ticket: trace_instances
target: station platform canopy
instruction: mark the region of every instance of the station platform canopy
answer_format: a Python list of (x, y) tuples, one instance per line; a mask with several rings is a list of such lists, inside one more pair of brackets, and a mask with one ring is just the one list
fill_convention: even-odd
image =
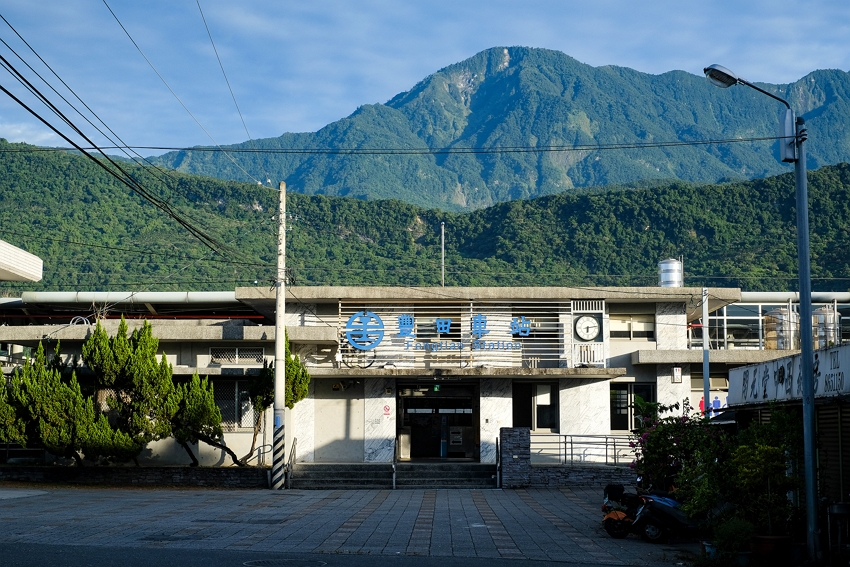
[(0, 281), (39, 282), (43, 276), (43, 262), (41, 258), (14, 246), (0, 239)]

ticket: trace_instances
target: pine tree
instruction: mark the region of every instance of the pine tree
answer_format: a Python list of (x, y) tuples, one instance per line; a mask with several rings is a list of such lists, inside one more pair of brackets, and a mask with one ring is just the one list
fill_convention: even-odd
[(128, 338), (126, 321), (122, 318), (116, 336), (110, 340), (99, 320), (92, 335), (82, 346), (83, 360), (96, 376), (97, 390), (113, 390), (107, 400), (116, 428), (130, 440), (130, 444), (123, 447), (137, 446), (139, 451), (129, 457), (134, 459), (148, 443), (169, 437), (172, 433), (171, 421), (178, 408), (180, 397), (174, 386), (171, 367), (164, 355), (157, 361), (158, 341), (153, 335), (151, 326), (147, 321)]
[(196, 372), (188, 383), (177, 386), (177, 393), (179, 397), (178, 409), (172, 418), (172, 430), (174, 438), (184, 449), (192, 460), (192, 466), (198, 466), (198, 461), (188, 444), (195, 444), (201, 441), (225, 451), (237, 466), (245, 466), (231, 449), (224, 444), (221, 422), (221, 413), (215, 402), (213, 386), (207, 378), (201, 379)]
[[(245, 463), (250, 458), (254, 451), (263, 415), (266, 410), (274, 404), (274, 364), (269, 365), (265, 360), (264, 365), (259, 375), (249, 383), (248, 393), (254, 410), (255, 419), (251, 449), (242, 459)], [(297, 355), (291, 355), (290, 343), (287, 336), (285, 341), (286, 379), (286, 406), (291, 410), (297, 402), (307, 397), (311, 376)]]
[(305, 366), (302, 363), (299, 357), (291, 354), (290, 344), (287, 336), (285, 343), (286, 377), (286, 393), (285, 404), (290, 409), (294, 408), (294, 404), (303, 399), (308, 395), (308, 389), (311, 377)]
[(90, 415), (74, 376), (69, 384), (63, 384), (59, 371), (48, 367), (43, 346), (40, 342), (33, 359), (27, 359), (24, 365), (13, 374), (10, 384), (10, 394), (18, 410), (18, 415), (24, 426), (24, 444), (39, 443), (49, 452), (55, 455), (73, 459), (81, 465), (80, 449), (89, 424), (93, 417), (93, 407)]

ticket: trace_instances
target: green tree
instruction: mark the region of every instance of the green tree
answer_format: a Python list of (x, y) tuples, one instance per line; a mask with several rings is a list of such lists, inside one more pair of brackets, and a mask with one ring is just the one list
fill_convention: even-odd
[(196, 372), (189, 381), (176, 387), (179, 400), (178, 407), (171, 420), (172, 432), (175, 439), (184, 449), (192, 460), (192, 466), (198, 466), (199, 463), (188, 443), (196, 444), (200, 441), (223, 450), (228, 454), (237, 466), (245, 466), (233, 451), (224, 444), (221, 422), (221, 413), (215, 402), (213, 386), (207, 378), (201, 379)]
[[(258, 376), (250, 382), (248, 392), (254, 411), (255, 419), (251, 449), (243, 458), (243, 462), (248, 462), (254, 452), (264, 412), (274, 404), (274, 362), (270, 365), (264, 361), (263, 368)], [(307, 396), (311, 376), (301, 361), (299, 357), (291, 354), (290, 342), (287, 334), (285, 351), (286, 369), (286, 405), (290, 410), (298, 402)]]
[(241, 460), (247, 463), (252, 456), (256, 447), (256, 443), (265, 411), (274, 404), (274, 364), (269, 365), (264, 359), (263, 367), (258, 376), (254, 377), (249, 383), (248, 390), (249, 397), (254, 411), (255, 421), (254, 419), (252, 442), (250, 450)]
[(675, 404), (668, 406), (651, 403), (642, 403), (637, 407), (638, 417), (637, 440), (632, 443), (635, 453), (635, 460), (632, 466), (646, 484), (662, 490), (681, 490), (687, 479), (691, 477), (693, 470), (698, 469), (702, 464), (713, 460), (718, 448), (724, 444), (721, 432), (710, 427), (708, 419), (698, 412), (694, 412), (686, 399), (682, 405), (682, 414), (677, 414), (680, 404)]
[(107, 400), (116, 428), (131, 438), (138, 449), (134, 459), (148, 443), (169, 437), (172, 432), (172, 418), (178, 409), (180, 398), (172, 379), (172, 370), (164, 355), (157, 360), (158, 340), (153, 336), (151, 326), (147, 321), (128, 338), (126, 321), (122, 317), (117, 334), (111, 340), (99, 320), (95, 330), (82, 346), (83, 360), (96, 376), (97, 390), (113, 390)]
[(290, 409), (294, 408), (294, 404), (303, 399), (308, 395), (308, 390), (311, 377), (309, 373), (297, 355), (291, 354), (290, 343), (287, 335), (285, 343), (286, 377), (286, 391), (285, 404)]
[(96, 415), (92, 399), (82, 395), (76, 376), (72, 373), (68, 381), (63, 380), (61, 373), (52, 363), (46, 360), (41, 342), (33, 358), (26, 361), (23, 367), (15, 372), (11, 379), (8, 392), (4, 389), (5, 400), (0, 401), (0, 418), (11, 425), (6, 435), (9, 440), (25, 445), (32, 443), (39, 443), (51, 454), (75, 460), (78, 465), (82, 465), (82, 455), (95, 462), (102, 456), (125, 456), (138, 453), (138, 449), (129, 437), (112, 429), (104, 415)]

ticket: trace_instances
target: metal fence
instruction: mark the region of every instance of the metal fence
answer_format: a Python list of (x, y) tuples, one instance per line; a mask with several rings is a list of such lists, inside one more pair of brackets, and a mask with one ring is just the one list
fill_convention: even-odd
[(531, 434), (531, 463), (536, 464), (565, 464), (588, 463), (616, 465), (626, 465), (632, 462), (634, 458), (634, 450), (629, 444), (635, 440), (635, 436), (627, 435), (583, 435), (561, 434)]

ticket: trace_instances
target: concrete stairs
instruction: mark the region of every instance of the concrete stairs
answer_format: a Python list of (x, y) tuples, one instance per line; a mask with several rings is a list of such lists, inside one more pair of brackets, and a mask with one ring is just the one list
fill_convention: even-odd
[[(496, 465), (465, 462), (437, 462), (396, 463), (396, 488), (401, 489), (440, 489), (455, 488), (478, 489), (491, 489), (496, 487)], [(341, 490), (362, 489), (392, 489), (393, 485), (392, 465), (388, 463), (333, 464), (329, 463), (296, 463), (291, 485), (293, 489), (311, 490), (316, 489)]]

